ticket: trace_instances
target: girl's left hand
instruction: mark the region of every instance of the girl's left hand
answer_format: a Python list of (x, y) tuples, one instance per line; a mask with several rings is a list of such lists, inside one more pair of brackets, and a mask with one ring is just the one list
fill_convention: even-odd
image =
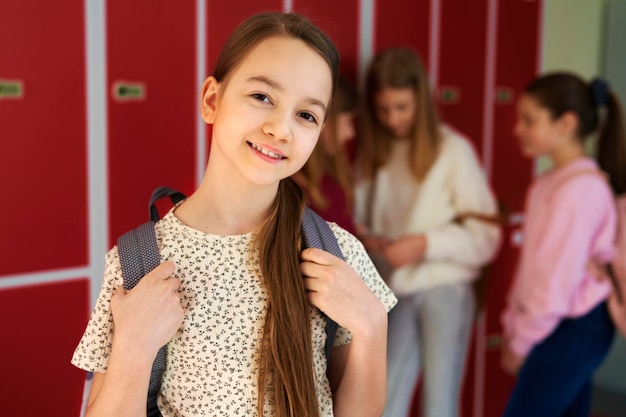
[(509, 344), (504, 340), (502, 347), (501, 356), (501, 365), (502, 369), (513, 376), (517, 375), (520, 369), (525, 361), (525, 357), (519, 356), (509, 348)]
[(317, 248), (307, 248), (301, 254), (301, 270), (304, 277), (304, 283), (308, 298), (310, 303), (322, 311), (341, 326), (347, 329), (354, 335), (373, 337), (380, 331), (386, 332), (386, 326), (387, 314), (383, 305), (361, 278), (347, 263), (329, 253)]
[(399, 268), (414, 262), (421, 260), (424, 255), (426, 248), (426, 237), (423, 235), (406, 235), (408, 236), (403, 236), (389, 243), (384, 250), (383, 253), (388, 262), (395, 268)]

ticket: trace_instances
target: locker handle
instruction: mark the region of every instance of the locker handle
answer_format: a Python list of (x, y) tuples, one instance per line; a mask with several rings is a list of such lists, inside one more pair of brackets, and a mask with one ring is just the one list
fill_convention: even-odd
[(147, 95), (145, 83), (137, 81), (117, 80), (112, 83), (112, 95), (115, 101), (119, 102), (138, 101), (144, 101)]
[(22, 99), (24, 96), (24, 82), (21, 80), (8, 80), (0, 79), (0, 100), (5, 99)]

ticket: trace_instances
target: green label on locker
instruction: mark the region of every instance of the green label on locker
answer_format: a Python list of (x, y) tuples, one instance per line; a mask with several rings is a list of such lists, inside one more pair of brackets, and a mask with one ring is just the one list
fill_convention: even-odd
[(487, 338), (486, 345), (488, 346), (486, 346), (488, 350), (491, 350), (499, 348), (502, 344), (502, 339), (501, 335), (489, 335)]
[(112, 91), (113, 96), (116, 101), (141, 101), (145, 100), (146, 94), (146, 88), (144, 83), (140, 82), (120, 81), (113, 82)]
[(21, 81), (13, 80), (0, 80), (0, 99), (9, 98), (15, 99), (19, 99), (23, 97), (23, 84)]
[(496, 102), (499, 104), (507, 104), (512, 102), (513, 101), (514, 93), (512, 89), (511, 88), (503, 87), (499, 87), (497, 88), (496, 89)]
[(460, 98), (460, 94), (458, 89), (454, 87), (446, 86), (442, 86), (439, 90), (439, 96), (440, 102), (448, 104), (457, 103)]

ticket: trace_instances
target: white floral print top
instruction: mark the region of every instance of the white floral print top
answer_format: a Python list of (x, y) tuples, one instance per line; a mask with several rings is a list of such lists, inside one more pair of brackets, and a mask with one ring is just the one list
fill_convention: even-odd
[[(167, 362), (158, 403), (164, 417), (201, 416), (251, 416), (256, 414), (257, 394), (257, 350), (263, 327), (266, 294), (262, 285), (257, 251), (253, 250), (253, 234), (227, 236), (207, 234), (184, 225), (171, 210), (157, 225), (156, 229), (162, 261), (173, 261), (176, 265), (175, 277), (181, 280), (182, 304), (185, 314), (182, 325), (167, 346)], [(106, 265), (102, 288), (87, 328), (74, 353), (72, 363), (83, 370), (106, 373), (111, 348), (113, 321), (110, 309), (110, 299), (116, 288), (123, 284), (117, 248), (113, 248), (106, 256)], [(362, 245), (356, 238), (333, 223), (329, 224), (336, 237), (348, 264), (357, 272), (389, 311), (398, 300), (380, 277)], [(325, 340), (325, 321), (319, 311), (311, 307), (313, 349), (316, 387), (321, 417), (333, 416), (332, 398), (326, 375)], [(339, 327), (335, 341), (335, 346), (350, 343), (350, 333)], [(265, 407), (265, 416), (274, 415), (270, 405)]]

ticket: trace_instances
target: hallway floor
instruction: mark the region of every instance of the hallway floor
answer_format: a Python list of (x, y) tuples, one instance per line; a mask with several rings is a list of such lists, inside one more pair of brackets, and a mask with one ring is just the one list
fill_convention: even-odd
[(593, 392), (592, 405), (592, 417), (626, 417), (626, 394), (618, 393), (600, 387), (596, 387)]

